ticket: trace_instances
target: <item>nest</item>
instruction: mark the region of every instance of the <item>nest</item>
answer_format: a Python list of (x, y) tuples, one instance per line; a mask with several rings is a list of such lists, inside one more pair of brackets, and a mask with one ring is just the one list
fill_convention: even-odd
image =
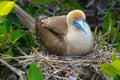
[(110, 62), (111, 60), (111, 55), (114, 50), (115, 52), (115, 49), (110, 46), (112, 45), (107, 44), (103, 46), (97, 45), (96, 43), (94, 50), (91, 52), (92, 53), (84, 56), (64, 57), (59, 57), (54, 55), (48, 56), (49, 55), (44, 55), (44, 53), (42, 52), (38, 52), (34, 47), (33, 51), (35, 52), (36, 59), (35, 57), (36, 60), (35, 61), (42, 71), (44, 75), (44, 79), (47, 80), (106, 80), (105, 74), (101, 72), (99, 68), (99, 64), (105, 62)]
[[(24, 56), (16, 57), (4, 56), (4, 59), (12, 59), (17, 60), (19, 65), (23, 65), (21, 66), (25, 69), (27, 69), (27, 66), (33, 62), (35, 62), (42, 72), (44, 76), (44, 80), (106, 80), (106, 75), (100, 71), (99, 66), (100, 63), (109, 62), (111, 61), (111, 56), (112, 52), (115, 52), (117, 57), (118, 56), (119, 56), (115, 49), (110, 44), (103, 42), (105, 43), (95, 43), (95, 46), (92, 52), (89, 54), (82, 56), (71, 56), (67, 57), (63, 56), (49, 55), (46, 53), (42, 51), (43, 52), (39, 52), (36, 48), (33, 48), (32, 51), (33, 51), (31, 55), (26, 55), (22, 50), (18, 48), (20, 51)], [(25, 77), (26, 75), (24, 74), (28, 72), (26, 71), (21, 71), (23, 70), (16, 71), (16, 68), (11, 66), (11, 68), (10, 69), (14, 71), (16, 74), (20, 76), (21, 80), (25, 80), (25, 78), (23, 77), (23, 73)]]

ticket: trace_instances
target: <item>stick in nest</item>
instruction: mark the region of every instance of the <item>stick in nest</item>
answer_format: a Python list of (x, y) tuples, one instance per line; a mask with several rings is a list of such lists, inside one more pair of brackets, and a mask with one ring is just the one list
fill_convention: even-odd
[(6, 62), (4, 60), (0, 59), (0, 62), (3, 64), (15, 73), (20, 77), (20, 80), (25, 80), (25, 78), (23, 76), (24, 72), (19, 69), (16, 68), (10, 65)]
[(73, 63), (71, 64), (76, 63), (82, 62), (91, 63), (101, 63), (105, 61), (99, 60), (79, 60), (81, 59), (77, 60), (66, 61), (60, 60), (51, 60), (42, 55), (40, 52), (38, 52), (36, 48), (32, 48), (32, 49), (35, 53), (36, 54), (37, 54), (39, 58), (43, 59), (44, 61), (48, 63), (52, 62), (63, 63), (69, 64)]

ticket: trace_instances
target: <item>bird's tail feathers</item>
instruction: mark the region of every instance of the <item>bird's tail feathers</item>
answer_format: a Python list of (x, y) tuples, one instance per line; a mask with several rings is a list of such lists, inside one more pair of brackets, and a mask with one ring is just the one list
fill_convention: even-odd
[(16, 14), (19, 19), (21, 24), (31, 32), (34, 34), (35, 34), (35, 18), (34, 18), (26, 12), (16, 4), (14, 6), (15, 11), (16, 9)]

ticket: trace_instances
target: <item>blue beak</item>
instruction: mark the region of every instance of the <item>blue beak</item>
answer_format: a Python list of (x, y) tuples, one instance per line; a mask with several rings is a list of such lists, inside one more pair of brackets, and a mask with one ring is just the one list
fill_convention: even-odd
[(74, 20), (72, 21), (74, 25), (85, 33), (87, 33), (83, 24), (83, 20), (81, 19), (79, 20)]

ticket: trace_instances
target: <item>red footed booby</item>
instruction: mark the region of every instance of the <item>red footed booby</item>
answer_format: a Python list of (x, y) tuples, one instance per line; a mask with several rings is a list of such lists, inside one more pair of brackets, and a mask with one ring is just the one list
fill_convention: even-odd
[(64, 56), (62, 55), (69, 56), (74, 56), (86, 54), (90, 52), (93, 48), (93, 44), (94, 40), (92, 33), (89, 26), (85, 21), (86, 17), (84, 12), (80, 10), (74, 10), (70, 11), (67, 15), (59, 16), (50, 17), (46, 18), (41, 18), (41, 16), (36, 19), (36, 21), (29, 15), (22, 10), (19, 6), (15, 5), (15, 9), (18, 17), (23, 25), (24, 26), (29, 29), (32, 33), (36, 35), (37, 39), (44, 45), (50, 54), (54, 54)]

